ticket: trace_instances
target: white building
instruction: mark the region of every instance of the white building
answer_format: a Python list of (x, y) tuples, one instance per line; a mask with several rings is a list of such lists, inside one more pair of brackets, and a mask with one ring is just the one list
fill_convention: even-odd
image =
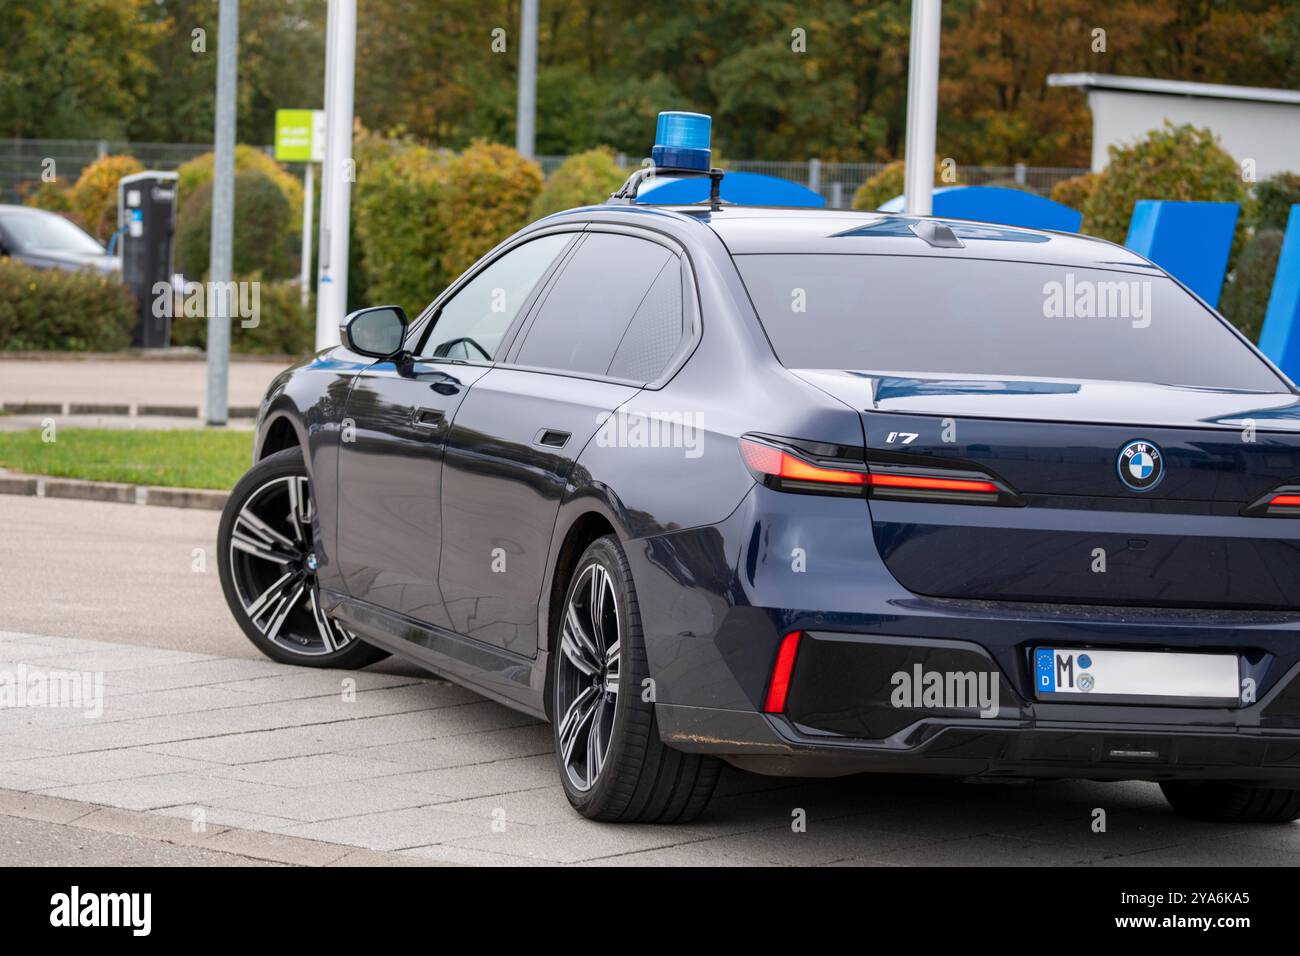
[(1108, 145), (1125, 145), (1144, 138), (1150, 130), (1160, 128), (1166, 119), (1178, 126), (1185, 123), (1209, 128), (1218, 135), (1223, 146), (1239, 162), (1253, 158), (1258, 180), (1282, 170), (1300, 171), (1300, 91), (1189, 82), (1090, 73), (1050, 74), (1047, 79), (1048, 86), (1077, 87), (1086, 90), (1093, 119), (1092, 169), (1098, 172), (1108, 164)]

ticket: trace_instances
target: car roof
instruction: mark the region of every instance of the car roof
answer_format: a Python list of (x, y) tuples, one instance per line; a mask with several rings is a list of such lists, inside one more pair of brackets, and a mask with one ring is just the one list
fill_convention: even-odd
[[(39, 216), (58, 216), (58, 214), (50, 211), (34, 207), (12, 204), (0, 204), (0, 213), (15, 213)], [(59, 216), (59, 218), (67, 218), (65, 217)]]
[[(627, 222), (654, 216), (661, 225), (667, 219), (704, 224), (715, 232), (733, 255), (770, 254), (838, 254), (899, 255), (1029, 262), (1137, 272), (1160, 275), (1164, 271), (1140, 255), (1109, 241), (1079, 234), (951, 218), (849, 210), (723, 205), (717, 210), (704, 205), (624, 205), (610, 204), (574, 210), (599, 219), (615, 218)], [(912, 227), (929, 222), (950, 230), (957, 244), (936, 245), (919, 235)], [(615, 215), (594, 217), (596, 211)]]

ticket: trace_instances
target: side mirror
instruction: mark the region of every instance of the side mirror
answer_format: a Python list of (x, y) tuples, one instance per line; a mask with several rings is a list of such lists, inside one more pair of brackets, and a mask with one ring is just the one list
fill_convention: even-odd
[(340, 336), (343, 345), (352, 351), (365, 356), (381, 359), (393, 357), (401, 350), (408, 322), (406, 314), (400, 306), (379, 306), (359, 310), (346, 316), (340, 327)]

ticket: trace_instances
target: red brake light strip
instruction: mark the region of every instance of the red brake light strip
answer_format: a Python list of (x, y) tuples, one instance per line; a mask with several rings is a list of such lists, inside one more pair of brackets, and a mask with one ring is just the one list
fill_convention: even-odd
[(792, 631), (784, 637), (779, 648), (763, 709), (765, 713), (784, 713), (790, 681), (801, 635), (801, 631)]

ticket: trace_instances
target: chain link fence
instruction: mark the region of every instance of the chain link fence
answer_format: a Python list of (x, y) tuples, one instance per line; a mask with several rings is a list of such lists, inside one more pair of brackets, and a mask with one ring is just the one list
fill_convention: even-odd
[(70, 184), (75, 182), (85, 167), (101, 156), (110, 154), (135, 156), (146, 168), (173, 170), (191, 159), (212, 149), (211, 145), (132, 142), (105, 140), (73, 140), (0, 138), (0, 201), (11, 203), (20, 202), (24, 188), (33, 188), (41, 182), (43, 174), (53, 160), (52, 173), (60, 184)]
[[(52, 159), (59, 183), (74, 183), (84, 168), (101, 155), (132, 155), (150, 169), (172, 170), (200, 154), (211, 151), (210, 144), (177, 144), (92, 140), (0, 139), (0, 202), (20, 202), (24, 188), (34, 188)], [(850, 208), (853, 194), (865, 181), (885, 168), (883, 163), (835, 163), (813, 159), (802, 161), (727, 160), (727, 169), (779, 177), (805, 185), (822, 195), (830, 208)], [(1016, 183), (1047, 196), (1057, 182), (1085, 173), (1086, 168), (1032, 167), (1018, 164), (1014, 166), (957, 166), (960, 182), (972, 185)], [(537, 158), (544, 174), (549, 176), (564, 160), (565, 156), (541, 156)], [(620, 164), (630, 169), (639, 163), (639, 157), (619, 156)]]

